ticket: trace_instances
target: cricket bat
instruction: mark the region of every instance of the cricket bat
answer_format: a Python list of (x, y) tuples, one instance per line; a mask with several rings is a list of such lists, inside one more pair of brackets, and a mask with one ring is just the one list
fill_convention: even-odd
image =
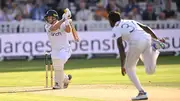
[(76, 30), (72, 23), (70, 23), (71, 29), (72, 27), (72, 32), (74, 40), (78, 42), (79, 40), (79, 38)]
[[(72, 32), (74, 40), (78, 42), (79, 40), (79, 38), (76, 30), (73, 24), (72, 23), (71, 21), (70, 24), (70, 25), (72, 29)], [(66, 11), (69, 10), (67, 7), (64, 11), (64, 13), (68, 12)]]

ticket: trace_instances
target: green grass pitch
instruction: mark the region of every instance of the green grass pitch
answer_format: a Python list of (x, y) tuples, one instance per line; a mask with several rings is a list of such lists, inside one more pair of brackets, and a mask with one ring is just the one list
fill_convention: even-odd
[[(120, 84), (127, 85), (131, 84), (127, 76), (121, 76), (119, 59), (109, 58), (103, 58), (101, 59), (94, 59), (90, 60), (82, 59), (73, 59), (69, 60), (67, 64), (65, 66), (65, 71), (68, 75), (69, 73), (73, 75), (72, 85), (85, 84)], [(10, 61), (0, 62), (0, 88), (7, 87), (14, 87), (45, 86), (45, 69), (44, 60), (34, 60), (29, 62), (27, 61)], [(140, 61), (137, 67), (137, 74), (139, 77), (143, 85), (150, 86), (161, 86), (176, 87), (180, 87), (180, 57), (166, 56), (160, 56), (158, 60), (157, 65), (156, 73), (153, 75), (146, 75), (145, 70), (142, 63)], [(61, 101), (72, 101), (72, 99), (75, 101), (96, 101), (96, 100), (81, 98), (62, 97), (58, 96), (45, 97), (46, 96), (41, 95), (29, 94), (32, 95), (28, 97), (29, 93), (19, 93), (17, 94), (0, 94), (0, 100), (3, 101), (27, 101), (27, 99), (31, 100), (32, 101), (49, 101), (53, 97), (53, 101), (60, 101), (57, 99), (64, 99)], [(50, 79), (50, 74), (49, 77)]]

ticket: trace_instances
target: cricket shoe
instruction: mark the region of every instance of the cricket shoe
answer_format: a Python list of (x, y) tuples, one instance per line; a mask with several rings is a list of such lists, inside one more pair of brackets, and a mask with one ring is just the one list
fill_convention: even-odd
[(56, 81), (55, 84), (53, 88), (54, 89), (62, 89)]
[(68, 88), (68, 86), (72, 78), (72, 75), (68, 74), (68, 79), (65, 83), (64, 81), (64, 88)]
[(146, 92), (142, 91), (140, 91), (138, 95), (136, 97), (132, 98), (132, 101), (144, 100), (148, 100), (148, 97)]

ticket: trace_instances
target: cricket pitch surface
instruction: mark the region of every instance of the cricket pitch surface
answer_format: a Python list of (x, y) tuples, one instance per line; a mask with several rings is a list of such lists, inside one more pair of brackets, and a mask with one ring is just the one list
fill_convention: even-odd
[[(100, 85), (70, 85), (67, 89), (55, 90), (50, 89), (52, 88), (36, 87), (0, 87), (0, 94), (7, 93), (19, 93), (24, 92), (36, 94), (49, 95), (61, 96), (72, 97), (88, 98), (93, 99), (98, 99), (104, 101), (131, 101), (131, 97), (135, 97), (138, 93), (136, 89), (132, 86), (118, 85), (109, 85), (111, 84), (106, 85), (102, 84), (104, 85), (98, 84)], [(155, 86), (157, 87), (144, 86), (146, 87), (144, 87), (148, 94), (149, 99), (146, 101), (180, 101), (180, 88), (161, 87)]]

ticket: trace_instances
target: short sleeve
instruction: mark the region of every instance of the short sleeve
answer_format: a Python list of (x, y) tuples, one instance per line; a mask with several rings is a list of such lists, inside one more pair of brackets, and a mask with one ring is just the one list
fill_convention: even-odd
[(47, 24), (46, 23), (45, 28), (46, 32), (49, 32), (50, 30), (51, 25)]
[(119, 27), (115, 27), (112, 29), (113, 33), (114, 35), (115, 33), (115, 38), (117, 39), (122, 36), (121, 33), (120, 28)]

